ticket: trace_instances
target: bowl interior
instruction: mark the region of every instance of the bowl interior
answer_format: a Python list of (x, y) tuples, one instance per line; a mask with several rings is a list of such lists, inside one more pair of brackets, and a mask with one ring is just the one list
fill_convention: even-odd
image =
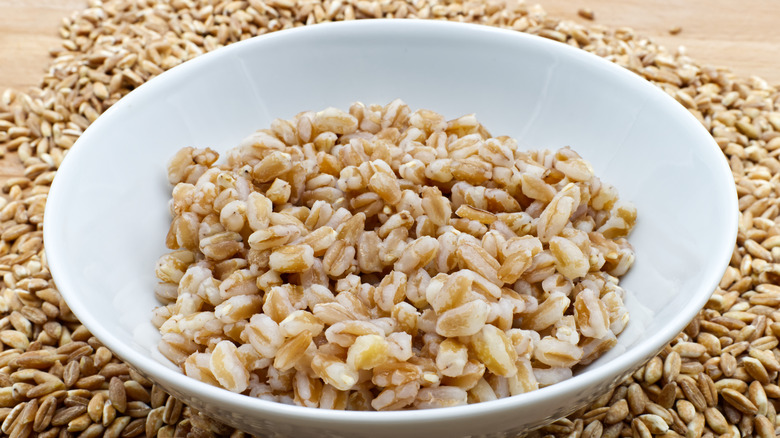
[(54, 181), (46, 212), (45, 244), (53, 276), (76, 316), (113, 351), (152, 377), (202, 398), (216, 397), (228, 407), (237, 403), (282, 415), (310, 415), (324, 422), (359, 418), (353, 413), (330, 413), (328, 418), (312, 411), (246, 399), (186, 379), (155, 350), (159, 335), (150, 322), (151, 309), (157, 305), (153, 294), (155, 261), (165, 252), (164, 239), (170, 222), (167, 205), (171, 189), (166, 178), (166, 163), (175, 151), (184, 146), (210, 147), (224, 152), (256, 129), (267, 127), (273, 118), (290, 118), (299, 111), (335, 106), (345, 109), (354, 101), (383, 104), (400, 97), (413, 108), (429, 108), (450, 117), (473, 113), (494, 135), (513, 135), (524, 148), (557, 148), (569, 145), (592, 163), (598, 176), (617, 187), (621, 197), (637, 205), (638, 223), (630, 238), (637, 255), (636, 264), (621, 283), (627, 289), (631, 322), (614, 349), (567, 382), (484, 407), (454, 408), (425, 413), (403, 412), (389, 418), (426, 421), (455, 414), (469, 416), (490, 409), (511, 409), (577, 392), (587, 384), (623, 373), (654, 353), (684, 327), (705, 302), (725, 269), (736, 235), (736, 194), (729, 170), (717, 146), (695, 119), (672, 99), (639, 78), (596, 57), (547, 40), (485, 27), (444, 22), (379, 21), (321, 25), (264, 36), (208, 54), (163, 74), (123, 99), (91, 126), (72, 149)]

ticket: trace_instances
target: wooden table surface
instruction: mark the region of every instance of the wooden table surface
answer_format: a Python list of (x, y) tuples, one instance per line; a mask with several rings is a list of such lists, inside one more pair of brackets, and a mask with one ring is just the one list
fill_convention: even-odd
[[(780, 23), (780, 1), (765, 0), (536, 0), (553, 16), (571, 19), (584, 23), (591, 22), (576, 15), (579, 8), (589, 8), (595, 12), (595, 23), (613, 27), (628, 26), (671, 49), (684, 45), (692, 57), (707, 65), (727, 67), (742, 76), (755, 75), (765, 78), (770, 84), (780, 85), (780, 34), (777, 30)], [(48, 49), (59, 45), (58, 29), (61, 19), (86, 5), (86, 0), (0, 0), (0, 92), (8, 87), (22, 89), (37, 84), (49, 60)], [(674, 36), (668, 32), (674, 27), (681, 27), (681, 32)]]

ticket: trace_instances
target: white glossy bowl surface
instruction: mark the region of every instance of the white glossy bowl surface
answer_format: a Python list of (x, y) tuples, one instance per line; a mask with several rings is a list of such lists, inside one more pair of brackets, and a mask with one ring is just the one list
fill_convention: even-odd
[[(319, 25), (266, 35), (209, 53), (161, 75), (128, 95), (99, 118), (78, 140), (60, 169), (52, 187), (45, 216), (45, 246), (53, 277), (76, 316), (112, 351), (184, 401), (232, 425), (257, 434), (292, 436), (500, 436), (523, 431), (574, 411), (640, 366), (686, 326), (714, 290), (729, 260), (738, 227), (735, 188), (726, 161), (708, 133), (681, 105), (641, 78), (595, 56), (555, 42), (507, 30), (445, 22), (373, 20)], [(289, 118), (300, 111), (334, 106), (346, 109), (352, 101), (383, 104), (400, 97), (413, 108), (427, 108), (451, 117), (472, 113), (495, 135), (513, 135), (524, 148), (555, 148), (570, 145), (594, 165), (597, 175), (616, 186), (621, 196), (638, 206), (638, 223), (630, 238), (637, 255), (636, 264), (624, 279), (631, 322), (614, 349), (569, 380), (525, 395), (474, 405), (426, 411), (386, 412), (338, 412), (284, 405), (241, 396), (185, 377), (155, 350), (160, 335), (150, 322), (152, 308), (157, 305), (153, 294), (155, 261), (165, 252), (164, 239), (170, 222), (167, 205), (171, 189), (166, 179), (166, 162), (182, 146), (211, 147), (224, 152), (256, 129), (267, 127), (273, 118)]]

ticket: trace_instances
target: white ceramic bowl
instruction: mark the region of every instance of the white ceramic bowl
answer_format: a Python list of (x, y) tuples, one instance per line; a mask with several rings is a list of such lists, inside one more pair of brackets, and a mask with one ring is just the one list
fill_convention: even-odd
[[(127, 96), (104, 114), (82, 135), (61, 167), (51, 189), (45, 217), (45, 244), (52, 275), (75, 315), (112, 351), (181, 399), (227, 423), (253, 433), (269, 435), (379, 437), (455, 436), (515, 434), (572, 412), (639, 367), (686, 326), (714, 290), (730, 258), (738, 226), (735, 188), (725, 159), (711, 137), (683, 107), (643, 79), (600, 58), (559, 43), (511, 31), (446, 22), (377, 20), (318, 25), (266, 35), (209, 53), (161, 75)], [(300, 111), (335, 106), (346, 109), (352, 101), (384, 104), (399, 96), (413, 108), (428, 108), (452, 117), (474, 112), (493, 134), (517, 137), (524, 148), (556, 148), (569, 144), (592, 163), (598, 175), (618, 188), (621, 196), (637, 205), (639, 221), (630, 239), (638, 254), (636, 264), (624, 279), (631, 322), (614, 349), (567, 381), (531, 393), (482, 404), (425, 411), (387, 412), (339, 412), (283, 405), (234, 394), (185, 377), (156, 351), (159, 334), (149, 321), (156, 303), (153, 293), (155, 260), (166, 251), (164, 240), (169, 224), (167, 204), (170, 194), (165, 167), (173, 152), (186, 145), (226, 150), (276, 117), (289, 118)]]

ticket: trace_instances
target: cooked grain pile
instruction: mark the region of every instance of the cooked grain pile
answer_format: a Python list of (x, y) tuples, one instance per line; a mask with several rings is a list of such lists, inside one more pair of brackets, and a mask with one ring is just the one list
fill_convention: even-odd
[(703, 310), (681, 335), (639, 371), (586, 408), (537, 432), (554, 436), (718, 436), (774, 436), (780, 388), (777, 384), (780, 324), (780, 264), (780, 231), (777, 224), (780, 165), (780, 92), (759, 78), (737, 78), (723, 70), (701, 66), (681, 52), (669, 52), (625, 28), (585, 27), (548, 17), (537, 7), (501, 2), (373, 1), (141, 1), (114, 0), (103, 2), (91, 1), (88, 8), (63, 21), (60, 31), (64, 45), (52, 51), (53, 60), (39, 87), (26, 93), (5, 91), (0, 98), (0, 147), (8, 159), (20, 159), (25, 175), (4, 182), (5, 199), (0, 210), (0, 268), (3, 274), (0, 368), (0, 430), (16, 438), (35, 432), (47, 438), (62, 435), (97, 436), (208, 436), (243, 436), (174, 400), (111, 355), (74, 319), (51, 281), (42, 247), (41, 222), (49, 185), (67, 150), (92, 120), (129, 91), (164, 70), (214, 48), (258, 34), (328, 20), (385, 17), (440, 18), (498, 26), (535, 34), (588, 50), (629, 69), (655, 83), (691, 111), (712, 134), (729, 161), (737, 187), (741, 213), (739, 233), (731, 263), (721, 283)]
[(571, 377), (574, 366), (588, 364), (615, 345), (629, 318), (618, 278), (632, 266), (635, 253), (625, 238), (637, 220), (634, 206), (618, 199), (616, 188), (598, 179), (589, 163), (568, 147), (555, 151), (520, 151), (515, 138), (492, 136), (473, 114), (450, 120), (432, 110), (412, 110), (398, 98), (386, 105), (354, 103), (347, 112), (335, 108), (302, 112), (291, 120), (277, 119), (227, 152), (223, 164), (212, 149), (181, 148), (168, 166), (172, 220), (165, 244), (172, 250), (157, 262), (157, 296), (164, 305), (155, 309), (154, 322), (162, 334), (159, 350), (191, 377), (241, 394), (310, 407), (359, 410), (445, 407), (487, 401), (531, 391)]

